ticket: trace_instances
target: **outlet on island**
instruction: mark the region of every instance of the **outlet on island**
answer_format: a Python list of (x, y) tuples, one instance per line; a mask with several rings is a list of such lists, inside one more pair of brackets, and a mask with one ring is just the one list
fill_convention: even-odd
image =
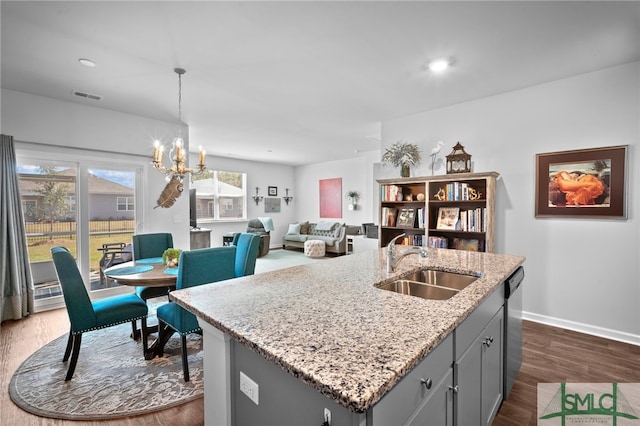
[(240, 372), (240, 388), (241, 392), (251, 399), (256, 405), (259, 405), (259, 385), (241, 371)]

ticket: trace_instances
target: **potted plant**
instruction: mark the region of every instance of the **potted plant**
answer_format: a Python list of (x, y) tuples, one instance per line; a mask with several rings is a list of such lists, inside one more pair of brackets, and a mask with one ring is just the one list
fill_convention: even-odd
[(178, 266), (179, 258), (182, 250), (175, 248), (169, 248), (164, 251), (162, 258), (163, 264), (170, 268)]
[(421, 153), (417, 145), (404, 141), (400, 141), (395, 143), (388, 148), (386, 150), (382, 157), (382, 162), (390, 164), (396, 167), (401, 167), (401, 177), (410, 177), (410, 167), (419, 165), (421, 161)]
[(349, 205), (349, 210), (355, 210), (357, 207), (357, 201), (359, 197), (359, 193), (357, 191), (351, 190), (349, 191), (348, 191), (346, 195), (350, 199), (351, 203)]

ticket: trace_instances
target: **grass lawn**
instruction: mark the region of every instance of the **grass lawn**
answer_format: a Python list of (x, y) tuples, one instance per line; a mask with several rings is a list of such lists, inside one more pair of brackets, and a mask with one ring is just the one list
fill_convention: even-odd
[[(34, 262), (51, 260), (51, 254), (50, 249), (54, 246), (62, 246), (68, 248), (76, 256), (76, 239), (55, 238), (51, 240), (42, 240), (31, 242), (27, 239), (29, 247), (29, 254), (30, 262)], [(102, 251), (97, 250), (107, 243), (121, 242), (130, 243), (132, 239), (133, 232), (114, 235), (102, 235), (90, 236), (90, 270), (99, 270), (99, 262), (102, 257)]]

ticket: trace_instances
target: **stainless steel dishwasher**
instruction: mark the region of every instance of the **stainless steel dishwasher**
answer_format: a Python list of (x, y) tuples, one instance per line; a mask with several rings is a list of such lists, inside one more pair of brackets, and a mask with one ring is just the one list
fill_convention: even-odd
[(505, 302), (504, 313), (505, 317), (504, 326), (504, 372), (503, 376), (504, 382), (503, 396), (506, 400), (510, 393), (522, 363), (522, 283), (524, 276), (524, 269), (521, 265), (509, 278), (505, 279)]

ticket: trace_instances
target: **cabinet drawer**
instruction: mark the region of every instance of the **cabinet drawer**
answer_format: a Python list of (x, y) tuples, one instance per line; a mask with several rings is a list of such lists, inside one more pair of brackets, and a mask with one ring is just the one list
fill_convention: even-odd
[(454, 332), (455, 338), (455, 360), (458, 360), (467, 349), (474, 341), (478, 335), (488, 324), (495, 315), (498, 310), (504, 305), (504, 287), (501, 285), (459, 325)]
[[(451, 334), (435, 348), (390, 391), (372, 408), (373, 424), (380, 425), (403, 424), (422, 403), (427, 398), (434, 392), (442, 377), (452, 368), (453, 352), (453, 337)], [(430, 389), (421, 383), (422, 379), (430, 382)]]

